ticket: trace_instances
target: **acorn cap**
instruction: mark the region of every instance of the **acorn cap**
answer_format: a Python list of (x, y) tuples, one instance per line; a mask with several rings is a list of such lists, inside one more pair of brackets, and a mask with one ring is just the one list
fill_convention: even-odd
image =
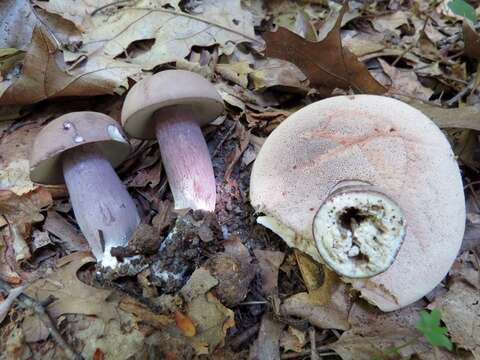
[(61, 154), (70, 149), (94, 142), (114, 167), (122, 163), (130, 153), (130, 145), (119, 124), (107, 115), (101, 113), (84, 111), (68, 113), (54, 120), (44, 127), (35, 138), (30, 157), (30, 176), (31, 180), (38, 183), (51, 185), (64, 183)]
[(460, 248), (465, 227), (465, 205), (462, 181), (458, 165), (449, 143), (440, 129), (422, 113), (409, 105), (391, 98), (369, 95), (331, 97), (309, 105), (293, 114), (275, 129), (263, 145), (253, 166), (250, 187), (250, 200), (255, 209), (267, 215), (257, 220), (276, 232), (291, 246), (306, 252), (319, 262), (323, 262), (312, 231), (315, 214), (337, 185), (343, 181), (361, 181), (379, 188), (401, 208), (407, 224), (405, 238), (392, 265), (383, 273), (364, 279), (345, 279), (361, 292), (361, 296), (385, 311), (392, 311), (416, 301), (433, 289), (447, 274)]
[(195, 73), (183, 70), (167, 70), (156, 74), (139, 82), (133, 86), (126, 97), (122, 110), (122, 124), (126, 132), (133, 137), (143, 139), (155, 139), (154, 123), (151, 118), (154, 112), (162, 108), (173, 106), (189, 107), (201, 127), (216, 119), (224, 111), (224, 105), (222, 99), (212, 84), (201, 76)]

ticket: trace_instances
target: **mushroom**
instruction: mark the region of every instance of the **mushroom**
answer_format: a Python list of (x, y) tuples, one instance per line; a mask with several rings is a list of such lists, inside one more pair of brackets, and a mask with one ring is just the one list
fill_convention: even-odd
[(215, 207), (216, 197), (216, 188), (212, 164), (207, 146), (200, 127), (209, 123), (221, 114), (224, 110), (223, 101), (213, 85), (201, 76), (191, 72), (182, 70), (167, 70), (154, 75), (135, 84), (126, 97), (122, 111), (122, 121), (125, 131), (132, 137), (143, 139), (152, 139), (156, 137), (159, 144), (162, 160), (174, 198), (175, 206), (177, 210), (187, 209), (213, 211)]
[(465, 223), (465, 207), (462, 181), (458, 166), (447, 139), (434, 123), (413, 107), (392, 98), (369, 95), (332, 97), (312, 104), (291, 115), (267, 139), (253, 165), (250, 188), (250, 200), (256, 211), (265, 213), (256, 220), (280, 235), (288, 244), (308, 254), (317, 261), (324, 263), (335, 271), (366, 299), (384, 311), (393, 311), (420, 299), (435, 287), (448, 272), (461, 245)]
[(114, 170), (130, 153), (130, 145), (117, 122), (106, 115), (94, 112), (74, 112), (59, 117), (44, 127), (35, 138), (30, 159), (30, 177), (34, 182), (51, 185), (65, 182), (79, 227), (85, 236), (96, 259), (105, 268), (115, 268), (118, 260), (110, 254), (111, 247), (126, 246), (140, 220), (135, 204)]

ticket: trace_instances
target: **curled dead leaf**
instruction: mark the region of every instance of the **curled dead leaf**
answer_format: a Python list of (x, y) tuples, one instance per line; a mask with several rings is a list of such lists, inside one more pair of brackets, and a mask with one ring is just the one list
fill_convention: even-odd
[(195, 326), (190, 318), (179, 311), (175, 311), (175, 318), (176, 324), (177, 326), (186, 337), (192, 337), (196, 335), (196, 330)]

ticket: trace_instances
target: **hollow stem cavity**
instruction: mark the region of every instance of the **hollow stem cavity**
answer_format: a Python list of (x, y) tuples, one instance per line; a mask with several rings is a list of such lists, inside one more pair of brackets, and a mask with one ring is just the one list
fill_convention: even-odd
[(169, 107), (157, 111), (154, 115), (156, 123), (156, 135), (160, 148), (162, 160), (174, 198), (175, 209), (180, 210), (189, 209), (214, 212), (216, 199), (216, 187), (212, 163), (207, 145), (201, 130), (192, 112), (188, 109), (177, 107)]
[(68, 150), (63, 156), (63, 170), (65, 181), (70, 197), (75, 216), (81, 230), (85, 236), (97, 261), (104, 267), (116, 268), (117, 259), (110, 254), (111, 247), (126, 246), (140, 221), (139, 215), (132, 199), (109, 162), (95, 144), (89, 144)]
[(321, 206), (314, 218), (313, 233), (319, 253), (327, 264), (335, 271), (341, 275), (351, 278), (358, 278), (371, 277), (387, 270), (393, 262), (400, 248), (406, 233), (406, 224), (401, 208), (390, 198), (370, 185), (363, 183), (347, 183), (335, 189)]

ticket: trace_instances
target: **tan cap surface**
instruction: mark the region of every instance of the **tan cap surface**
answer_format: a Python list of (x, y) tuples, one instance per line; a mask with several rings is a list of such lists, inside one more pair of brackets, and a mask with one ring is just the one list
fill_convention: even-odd
[(350, 280), (355, 288), (360, 290), (363, 297), (385, 311), (391, 311), (414, 302), (432, 290), (446, 275), (456, 256), (462, 241), (465, 223), (465, 207), (462, 181), (457, 163), (448, 141), (438, 127), (423, 114), (409, 105), (390, 98), (370, 95), (332, 97), (309, 105), (289, 117), (269, 136), (257, 157), (252, 170), (250, 197), (253, 207), (271, 217), (258, 220), (281, 235), (287, 243), (309, 254), (318, 261), (322, 261), (313, 239), (312, 224), (316, 212), (339, 181), (357, 180), (366, 182), (384, 190), (402, 209), (407, 223), (406, 237), (392, 266), (382, 273), (367, 279)]
[(119, 124), (107, 115), (101, 113), (87, 112), (73, 112), (62, 116), (52, 121), (41, 130), (34, 141), (30, 157), (30, 176), (32, 181), (44, 184), (60, 184), (64, 182), (61, 158), (61, 154), (68, 149), (95, 142), (110, 162), (114, 168), (125, 160), (131, 150), (130, 145)]
[(153, 113), (162, 108), (175, 105), (187, 106), (191, 108), (199, 125), (203, 126), (214, 120), (224, 111), (223, 101), (213, 85), (203, 77), (195, 73), (183, 70), (167, 70), (156, 74), (139, 82), (133, 86), (126, 97), (122, 110), (122, 124), (126, 132), (133, 137), (144, 139), (155, 139), (155, 132), (154, 125), (151, 119)]

